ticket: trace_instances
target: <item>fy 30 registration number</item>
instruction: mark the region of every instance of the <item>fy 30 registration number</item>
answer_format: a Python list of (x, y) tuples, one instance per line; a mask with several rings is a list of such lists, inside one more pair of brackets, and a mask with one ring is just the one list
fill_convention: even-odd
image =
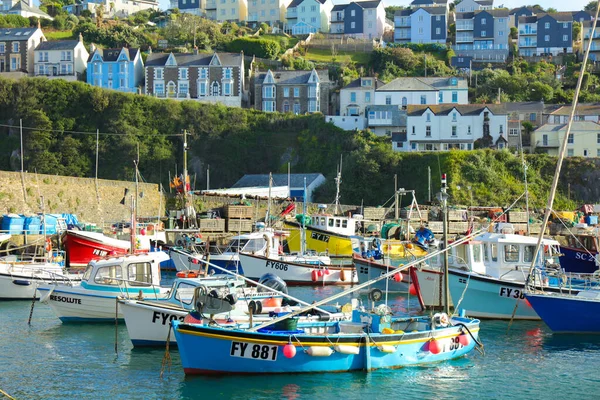
[(232, 341), (231, 343), (230, 356), (244, 358), (261, 360), (268, 361), (276, 361), (277, 358), (278, 346), (261, 345), (257, 344), (248, 343)]

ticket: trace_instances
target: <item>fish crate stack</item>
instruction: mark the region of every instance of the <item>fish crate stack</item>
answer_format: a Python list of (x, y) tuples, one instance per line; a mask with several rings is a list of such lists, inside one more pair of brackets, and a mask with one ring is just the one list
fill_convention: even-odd
[(378, 221), (384, 220), (386, 218), (386, 214), (388, 209), (383, 207), (364, 207), (363, 211), (363, 215), (365, 220)]
[(234, 205), (227, 205), (225, 208), (225, 213), (227, 220), (227, 228), (228, 232), (251, 232), (253, 224), (252, 218), (254, 210), (252, 206)]
[(469, 226), (468, 219), (468, 214), (467, 210), (448, 210), (448, 227), (449, 233), (463, 233), (467, 231)]
[(427, 210), (420, 210), (420, 215), (419, 217), (419, 212), (415, 209), (413, 209), (411, 214), (410, 210), (402, 209), (399, 214), (400, 218), (404, 219), (405, 220), (409, 218), (409, 212), (410, 214), (410, 220), (413, 221), (422, 221), (427, 222), (429, 219), (429, 214)]
[(221, 233), (225, 231), (225, 219), (216, 219), (198, 218), (198, 226), (201, 232), (210, 232)]

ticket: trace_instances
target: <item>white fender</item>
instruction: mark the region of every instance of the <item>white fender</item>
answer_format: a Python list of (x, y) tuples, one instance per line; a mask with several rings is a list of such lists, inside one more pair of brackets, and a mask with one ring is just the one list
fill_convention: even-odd
[(393, 353), (396, 351), (396, 347), (392, 345), (380, 345), (379, 347), (378, 345), (378, 350), (384, 353)]
[(344, 345), (336, 345), (335, 347), (334, 345), (334, 350), (342, 354), (354, 355), (358, 355), (360, 351), (360, 348), (356, 346)]
[(320, 357), (327, 357), (332, 355), (333, 354), (333, 350), (329, 347), (317, 346), (310, 346), (306, 351), (307, 354), (311, 356)]

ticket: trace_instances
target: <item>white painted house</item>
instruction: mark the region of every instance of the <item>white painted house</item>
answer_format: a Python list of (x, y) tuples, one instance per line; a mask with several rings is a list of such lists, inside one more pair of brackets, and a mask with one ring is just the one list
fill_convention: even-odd
[(375, 104), (380, 105), (398, 105), (404, 108), (409, 105), (435, 105), (447, 103), (460, 104), (468, 104), (468, 89), (467, 80), (454, 77), (404, 77), (395, 79), (389, 83), (378, 88), (375, 93)]
[(38, 45), (34, 51), (34, 76), (44, 76), (50, 78), (57, 78), (71, 81), (76, 80), (82, 80), (85, 76), (89, 54), (84, 44), (82, 35), (80, 33), (79, 40), (53, 41), (43, 41)]
[(286, 31), (296, 35), (320, 32), (326, 33), (329, 32), (331, 15), (331, 11), (334, 3), (330, 0), (293, 0), (287, 8), (286, 19)]
[(471, 150), (475, 147), (475, 141), (484, 137), (488, 138), (487, 146), (497, 148), (506, 148), (507, 139), (508, 116), (504, 105), (482, 104), (460, 105), (445, 104), (437, 106), (420, 105), (407, 107), (407, 126), (406, 135), (393, 142), (393, 150), (398, 151), (443, 151), (452, 149)]
[(384, 82), (381, 81), (374, 77), (361, 77), (352, 82), (340, 90), (340, 116), (365, 116), (365, 107), (375, 104), (375, 92), (378, 87), (384, 86)]
[(491, 10), (493, 7), (493, 0), (463, 0), (455, 6), (455, 12), (459, 13), (472, 12), (480, 10)]

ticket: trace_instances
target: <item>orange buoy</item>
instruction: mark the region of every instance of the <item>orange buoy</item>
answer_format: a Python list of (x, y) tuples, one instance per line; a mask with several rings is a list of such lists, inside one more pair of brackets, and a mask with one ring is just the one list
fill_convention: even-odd
[(262, 302), (263, 307), (281, 307), (282, 301), (282, 299), (280, 298), (269, 297), (271, 298), (264, 299)]
[(441, 345), (437, 340), (433, 339), (432, 338), (429, 342), (429, 351), (433, 354), (439, 354), (441, 351), (442, 350)]
[(318, 280), (319, 275), (317, 270), (313, 270), (311, 273), (311, 279), (313, 282), (317, 282)]
[(414, 283), (411, 283), (409, 287), (409, 294), (414, 296), (417, 295), (417, 291), (415, 286)]
[(342, 269), (340, 272), (340, 280), (345, 282), (347, 280), (346, 271), (347, 270)]

